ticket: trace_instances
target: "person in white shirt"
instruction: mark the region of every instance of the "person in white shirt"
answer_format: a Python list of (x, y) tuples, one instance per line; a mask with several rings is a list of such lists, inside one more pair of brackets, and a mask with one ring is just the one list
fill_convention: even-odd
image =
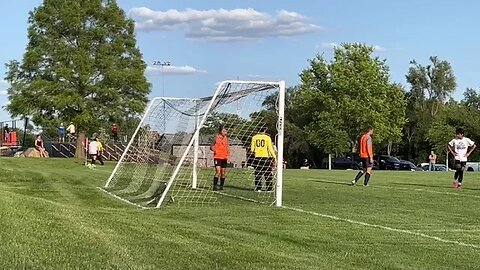
[(95, 165), (98, 155), (98, 143), (96, 139), (93, 139), (89, 144), (88, 150), (91, 160), (91, 164), (94, 165)]
[[(460, 189), (462, 185), (465, 166), (468, 159), (472, 152), (476, 149), (476, 145), (473, 141), (466, 137), (464, 137), (464, 131), (461, 127), (456, 130), (456, 137), (449, 142), (448, 147), (449, 152), (453, 154), (455, 158), (455, 164), (454, 166), (455, 170), (454, 181), (451, 186), (454, 188)], [(470, 151), (467, 150), (470, 148)]]
[(433, 150), (432, 150), (429, 156), (429, 169), (430, 171), (434, 171), (435, 169), (435, 167), (437, 156)]
[(76, 131), (73, 122), (70, 122), (70, 125), (67, 127), (66, 131), (67, 131), (69, 136), (70, 142), (73, 142), (76, 137), (75, 134)]

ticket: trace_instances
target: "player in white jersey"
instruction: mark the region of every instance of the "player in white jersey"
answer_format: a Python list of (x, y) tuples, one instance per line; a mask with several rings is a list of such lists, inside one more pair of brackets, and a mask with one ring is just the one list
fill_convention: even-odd
[(88, 149), (90, 151), (88, 151), (91, 158), (91, 163), (94, 167), (98, 156), (98, 143), (95, 137), (89, 144)]
[(464, 171), (468, 158), (471, 154), (476, 148), (476, 144), (473, 141), (466, 137), (464, 137), (464, 132), (462, 128), (458, 128), (456, 131), (456, 137), (449, 142), (448, 147), (449, 151), (453, 154), (455, 158), (455, 162), (454, 166), (455, 170), (454, 181), (452, 184), (452, 188), (461, 188), (463, 180)]

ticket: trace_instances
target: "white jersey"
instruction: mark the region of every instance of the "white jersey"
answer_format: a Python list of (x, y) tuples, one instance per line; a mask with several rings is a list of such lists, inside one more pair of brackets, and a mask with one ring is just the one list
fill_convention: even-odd
[(75, 133), (75, 126), (72, 124), (70, 124), (67, 128), (66, 130), (70, 133), (73, 134)]
[(456, 154), (455, 159), (461, 162), (466, 162), (467, 158), (466, 154), (468, 153), (468, 148), (473, 146), (475, 144), (473, 141), (466, 137), (465, 137), (461, 139), (456, 139), (456, 138), (450, 141), (449, 144), (453, 149)]
[(98, 152), (98, 142), (96, 141), (91, 141), (89, 145), (89, 154), (97, 154)]

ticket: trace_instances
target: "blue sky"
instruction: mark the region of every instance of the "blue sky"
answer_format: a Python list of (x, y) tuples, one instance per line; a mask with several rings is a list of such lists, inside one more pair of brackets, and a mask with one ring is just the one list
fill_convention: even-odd
[[(458, 88), (454, 98), (461, 98), (466, 87), (480, 89), (480, 55), (478, 51), (480, 40), (478, 33), (480, 1), (465, 1), (459, 2), (443, 0), (405, 0), (401, 1), (369, 0), (362, 1), (332, 0), (293, 1), (289, 0), (196, 0), (178, 0), (174, 1), (158, 0), (118, 0), (119, 5), (137, 22), (137, 41), (146, 62), (150, 65), (156, 60), (171, 61), (172, 66), (164, 69), (163, 77), (157, 66), (150, 66), (147, 75), (153, 86), (151, 97), (162, 95), (164, 78), (166, 96), (176, 96), (193, 97), (209, 95), (213, 92), (216, 82), (227, 79), (242, 79), (285, 80), (289, 86), (299, 83), (298, 75), (308, 64), (307, 60), (317, 53), (324, 53), (327, 57), (331, 55), (331, 45), (346, 42), (362, 42), (376, 47), (378, 56), (387, 60), (393, 80), (405, 85), (405, 74), (408, 69), (410, 60), (415, 59), (421, 63), (426, 63), (429, 56), (436, 55), (452, 64), (457, 78)], [(0, 63), (5, 63), (12, 59), (21, 59), (25, 47), (28, 12), (43, 1), (37, 0), (21, 0), (17, 1), (3, 1), (0, 5), (0, 18), (2, 41), (0, 48)], [(0, 79), (0, 105), (5, 105), (7, 101), (4, 91), (8, 86)], [(0, 120), (8, 119), (8, 114), (0, 110)], [(0, 73), (4, 74), (5, 68), (1, 64)]]

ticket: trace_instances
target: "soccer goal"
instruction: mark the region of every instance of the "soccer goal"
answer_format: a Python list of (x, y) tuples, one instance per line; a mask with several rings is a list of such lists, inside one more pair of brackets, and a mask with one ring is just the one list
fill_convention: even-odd
[[(282, 206), (283, 166), (283, 138), (285, 91), (284, 81), (274, 82), (246, 81), (222, 81), (212, 96), (201, 98), (176, 98), (158, 97), (151, 101), (126, 148), (102, 190), (117, 198), (143, 208), (160, 207), (167, 204), (180, 205), (207, 205), (231, 200), (235, 198)], [(212, 188), (215, 172), (213, 154), (210, 147), (220, 127), (226, 127), (230, 153), (227, 165), (227, 172), (224, 189), (216, 191)], [(273, 143), (277, 158), (270, 158), (261, 165), (269, 168), (261, 170), (251, 150), (252, 137), (265, 128)], [(264, 187), (268, 183), (273, 190), (263, 188), (259, 190), (259, 183)]]

